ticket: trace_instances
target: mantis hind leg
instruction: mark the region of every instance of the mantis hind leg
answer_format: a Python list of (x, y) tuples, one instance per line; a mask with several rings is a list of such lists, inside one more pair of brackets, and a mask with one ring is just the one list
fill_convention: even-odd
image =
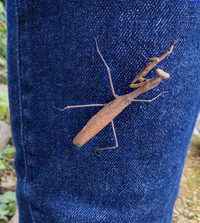
[(118, 147), (118, 143), (116, 134), (114, 124), (112, 119), (111, 123), (114, 136), (115, 142), (115, 146), (111, 147), (97, 149), (94, 151), (95, 155), (100, 156), (97, 152), (98, 151), (112, 149), (114, 149)]

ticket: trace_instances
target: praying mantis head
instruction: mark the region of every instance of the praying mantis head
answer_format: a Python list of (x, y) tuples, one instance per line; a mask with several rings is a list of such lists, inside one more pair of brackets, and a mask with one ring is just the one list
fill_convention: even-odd
[(170, 75), (166, 72), (162, 70), (159, 68), (157, 68), (156, 71), (155, 71), (158, 76), (163, 79), (169, 79), (170, 77)]

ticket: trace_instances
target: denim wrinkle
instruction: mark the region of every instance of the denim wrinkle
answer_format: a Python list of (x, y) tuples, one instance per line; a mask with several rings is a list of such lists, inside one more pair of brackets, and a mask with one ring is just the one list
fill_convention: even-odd
[(19, 20), (20, 22), (19, 13), (19, 4), (18, 0), (16, 0), (16, 10), (18, 27), (17, 28), (17, 40), (16, 40), (18, 44), (17, 59), (17, 64), (18, 68), (17, 72), (19, 76), (18, 78), (19, 90), (19, 106), (21, 125), (21, 136), (20, 134), (21, 140), (21, 147), (23, 151), (24, 156), (25, 168), (24, 184), (23, 187), (24, 195), (26, 198), (30, 211), (32, 219), (33, 222), (35, 223), (33, 216), (31, 205), (28, 199), (28, 197), (26, 191), (26, 184), (28, 176), (28, 169), (26, 155), (27, 157), (26, 147), (24, 139), (24, 124), (23, 113), (22, 96), (22, 92), (21, 85), (22, 79), (21, 75), (22, 75), (21, 69), (21, 65), (20, 54), (21, 53), (20, 48), (20, 31)]

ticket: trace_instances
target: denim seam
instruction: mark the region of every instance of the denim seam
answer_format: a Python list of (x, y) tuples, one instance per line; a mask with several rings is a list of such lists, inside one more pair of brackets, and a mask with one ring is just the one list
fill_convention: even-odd
[(34, 216), (33, 218), (33, 213), (31, 205), (28, 199), (28, 197), (26, 193), (26, 183), (28, 178), (28, 174), (27, 157), (26, 148), (24, 140), (24, 124), (23, 113), (22, 96), (22, 87), (21, 85), (22, 81), (20, 61), (20, 29), (19, 20), (20, 22), (19, 13), (19, 2), (20, 1), (16, 0), (16, 5), (17, 23), (17, 48), (18, 46), (17, 55), (17, 61), (18, 75), (19, 93), (19, 102), (20, 110), (21, 128), (21, 144), (24, 156), (25, 169), (24, 186), (23, 191), (24, 189), (24, 194), (28, 204), (33, 222), (35, 223)]

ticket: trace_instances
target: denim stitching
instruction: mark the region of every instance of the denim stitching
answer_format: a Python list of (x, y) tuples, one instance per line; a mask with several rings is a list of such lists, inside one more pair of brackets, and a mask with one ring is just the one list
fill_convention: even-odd
[(23, 114), (22, 97), (22, 93), (21, 82), (22, 82), (21, 78), (21, 74), (20, 57), (20, 31), (19, 20), (20, 22), (19, 13), (19, 4), (18, 0), (16, 0), (16, 5), (17, 11), (16, 9), (17, 19), (17, 43), (18, 47), (17, 54), (17, 58), (18, 76), (19, 77), (18, 80), (20, 90), (19, 91), (19, 101), (20, 111), (21, 127), (21, 145), (23, 150), (24, 156), (25, 168), (24, 185), (24, 189), (23, 187), (25, 197), (27, 201), (30, 211), (33, 222), (35, 223), (32, 210), (31, 205), (28, 199), (28, 197), (26, 193), (26, 184), (28, 177), (27, 157), (26, 149), (24, 139), (24, 125)]

